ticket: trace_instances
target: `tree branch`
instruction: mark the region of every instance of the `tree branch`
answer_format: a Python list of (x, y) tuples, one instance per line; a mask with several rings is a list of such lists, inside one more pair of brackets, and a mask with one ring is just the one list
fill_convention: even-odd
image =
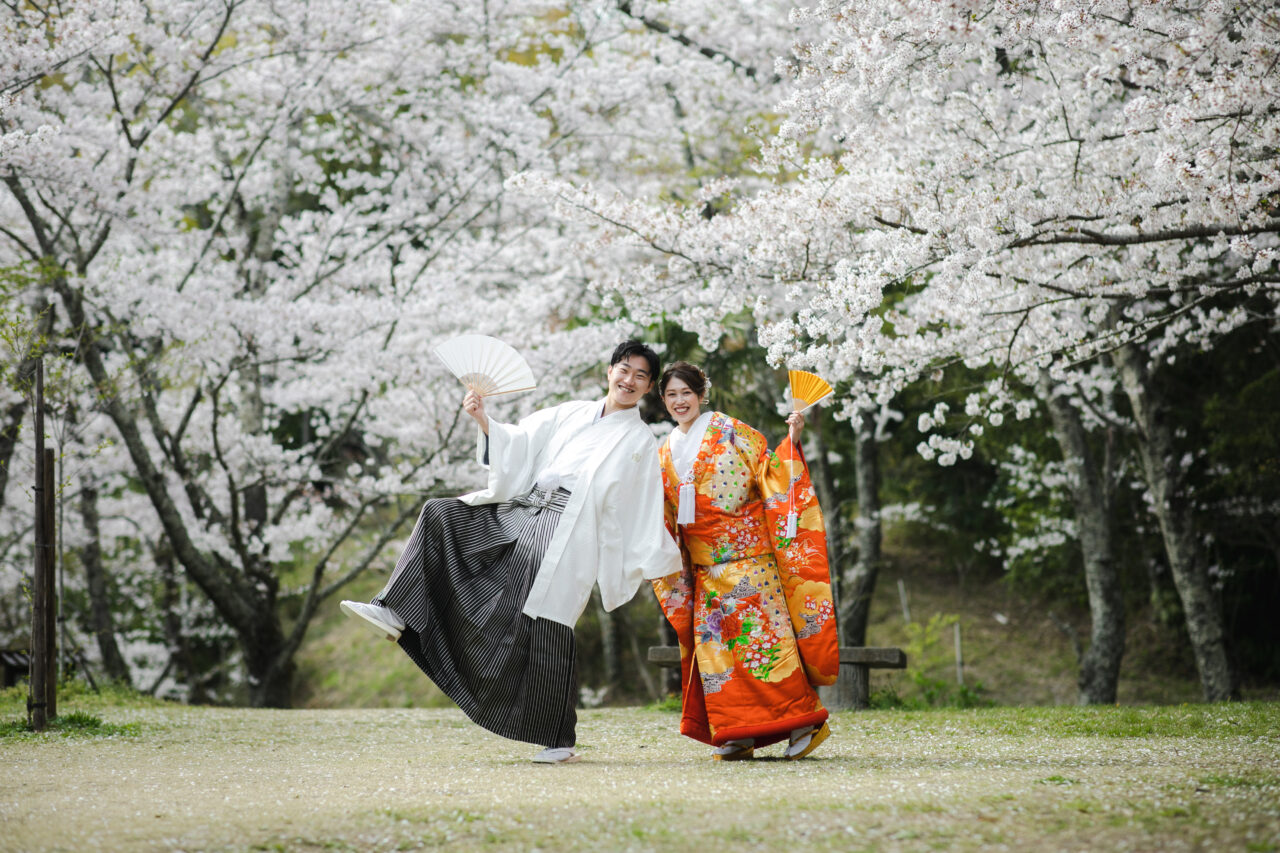
[[(741, 71), (750, 79), (758, 82), (756, 68), (739, 62), (720, 49), (700, 45), (681, 33), (673, 32), (670, 26), (654, 19), (633, 12), (630, 0), (618, 0), (617, 7), (622, 14), (642, 24), (651, 31), (667, 37), (684, 46), (695, 50), (708, 59), (725, 61), (736, 70)], [(779, 75), (775, 74), (769, 78), (769, 83), (778, 83), (781, 79)]]
[(1010, 248), (1057, 244), (1124, 245), (1135, 245), (1183, 240), (1208, 239), (1219, 236), (1234, 236), (1270, 233), (1280, 233), (1280, 220), (1273, 220), (1265, 225), (1250, 227), (1227, 225), (1207, 225), (1178, 229), (1169, 229), (1147, 233), (1121, 234), (1108, 234), (1088, 229), (1080, 229), (1075, 233), (1038, 235), (1014, 241), (1009, 244)]

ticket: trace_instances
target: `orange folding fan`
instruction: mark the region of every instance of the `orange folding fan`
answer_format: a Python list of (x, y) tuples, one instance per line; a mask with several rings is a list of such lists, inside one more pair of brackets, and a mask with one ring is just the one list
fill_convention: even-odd
[(822, 378), (812, 373), (798, 370), (789, 370), (789, 378), (793, 412), (803, 412), (814, 405), (830, 396), (834, 393), (833, 388)]
[[(800, 414), (833, 394), (833, 388), (822, 378), (812, 373), (798, 370), (789, 370), (789, 381), (793, 412)], [(798, 517), (795, 507), (795, 490), (794, 459), (789, 459), (788, 511), (785, 528), (783, 534), (784, 539), (791, 540), (797, 535)]]

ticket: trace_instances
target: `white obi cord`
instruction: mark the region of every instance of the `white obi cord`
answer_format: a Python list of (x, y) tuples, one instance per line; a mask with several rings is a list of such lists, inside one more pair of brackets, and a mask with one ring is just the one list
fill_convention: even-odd
[(692, 523), (695, 519), (696, 487), (693, 481), (695, 462), (713, 413), (708, 411), (697, 418), (686, 433), (677, 428), (669, 435), (668, 444), (675, 470), (681, 484), (678, 493), (677, 524), (683, 525)]
[(677, 524), (684, 525), (692, 523), (695, 519), (696, 489), (692, 483), (682, 483), (679, 488), (677, 519)]

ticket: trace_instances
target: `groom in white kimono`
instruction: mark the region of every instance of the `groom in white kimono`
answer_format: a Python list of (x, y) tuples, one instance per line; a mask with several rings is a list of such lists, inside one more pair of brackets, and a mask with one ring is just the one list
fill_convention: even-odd
[(608, 370), (608, 394), (603, 400), (570, 402), (536, 412), (512, 426), (487, 417), (481, 397), (468, 392), (462, 406), (478, 425), (477, 460), (489, 467), (487, 487), (459, 498), (428, 501), (385, 589), (369, 604), (344, 600), (341, 608), (383, 637), (397, 641), (421, 669), (477, 723), (502, 736), (546, 746), (533, 760), (540, 763), (576, 762), (576, 650), (572, 630), (597, 584), (607, 611), (630, 601), (641, 582), (680, 571), (680, 555), (663, 522), (663, 501), (655, 438), (639, 416), (638, 403), (654, 384), (661, 366), (655, 351), (636, 341), (625, 341), (614, 350)]

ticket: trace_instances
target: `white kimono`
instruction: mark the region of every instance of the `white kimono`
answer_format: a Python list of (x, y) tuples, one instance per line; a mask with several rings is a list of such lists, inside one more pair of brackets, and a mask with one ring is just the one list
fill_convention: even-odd
[[(605, 401), (574, 401), (535, 412), (514, 426), (489, 419), (487, 488), (459, 498), (472, 506), (506, 501), (526, 493), (564, 445), (592, 430), (589, 440), (600, 445), (580, 470), (522, 612), (533, 618), (546, 618), (573, 628), (589, 601), (592, 584), (598, 584), (604, 608), (611, 611), (631, 600), (643, 579), (656, 579), (681, 571), (681, 556), (664, 523), (662, 486), (655, 439), (635, 407), (595, 420)], [(476, 458), (484, 465), (485, 435), (480, 432)]]

